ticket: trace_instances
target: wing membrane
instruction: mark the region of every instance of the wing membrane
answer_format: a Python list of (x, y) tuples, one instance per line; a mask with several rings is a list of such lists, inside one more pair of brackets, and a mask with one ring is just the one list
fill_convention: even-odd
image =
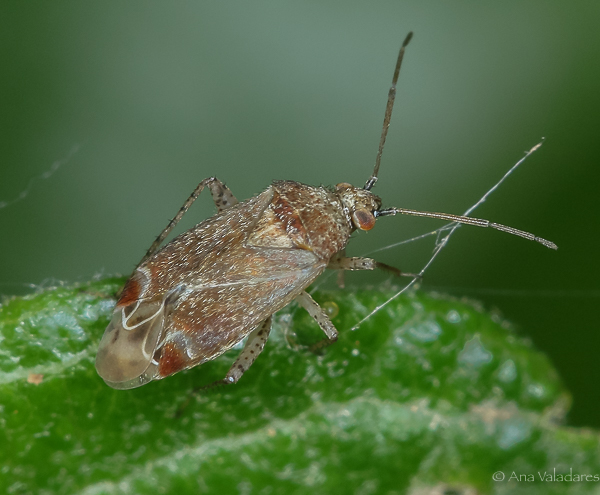
[(152, 379), (154, 372), (148, 369), (152, 363), (153, 356), (164, 327), (165, 308), (164, 299), (157, 302), (141, 304), (138, 302), (133, 310), (129, 307), (117, 307), (100, 343), (96, 361), (96, 368), (99, 374), (111, 387), (119, 389), (127, 389), (143, 385)]

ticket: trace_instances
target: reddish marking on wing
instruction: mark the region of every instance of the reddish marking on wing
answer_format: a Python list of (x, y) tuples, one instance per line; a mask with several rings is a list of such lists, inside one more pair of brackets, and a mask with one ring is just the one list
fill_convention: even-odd
[(286, 232), (295, 244), (300, 248), (310, 250), (307, 234), (306, 230), (296, 209), (291, 205), (289, 201), (276, 192), (271, 203), (271, 208), (275, 216), (282, 224)]
[(161, 377), (165, 377), (180, 371), (186, 367), (187, 356), (171, 342), (167, 342), (163, 347), (159, 363), (158, 373)]
[(141, 293), (141, 287), (139, 283), (133, 276), (127, 282), (115, 307), (122, 307), (127, 306), (137, 301)]
[(150, 270), (150, 279), (151, 283), (157, 281), (162, 274), (163, 266), (152, 263), (149, 263), (148, 267)]

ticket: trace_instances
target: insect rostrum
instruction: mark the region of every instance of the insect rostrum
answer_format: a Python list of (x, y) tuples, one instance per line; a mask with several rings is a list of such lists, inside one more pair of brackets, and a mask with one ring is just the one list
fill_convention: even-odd
[[(337, 340), (337, 331), (326, 314), (305, 290), (326, 268), (341, 270), (369, 270), (388, 267), (368, 258), (345, 257), (345, 248), (353, 231), (373, 229), (378, 217), (399, 214), (425, 216), (498, 229), (536, 241), (555, 249), (555, 244), (528, 233), (481, 219), (397, 208), (382, 209), (382, 200), (370, 191), (377, 179), (381, 153), (389, 125), (399, 70), (409, 35), (401, 48), (388, 99), (381, 141), (374, 172), (363, 188), (340, 182), (334, 189), (310, 186), (291, 181), (276, 181), (259, 195), (239, 203), (228, 188), (216, 178), (205, 179), (197, 187), (176, 216), (153, 244), (126, 284), (101, 341), (96, 360), (97, 371), (107, 384), (116, 389), (134, 388), (214, 359), (248, 337), (244, 348), (222, 382), (235, 383), (250, 366), (262, 350), (270, 332), (272, 314), (295, 300), (314, 318), (326, 335), (323, 345)], [(205, 187), (210, 190), (219, 212), (160, 248), (162, 242)]]

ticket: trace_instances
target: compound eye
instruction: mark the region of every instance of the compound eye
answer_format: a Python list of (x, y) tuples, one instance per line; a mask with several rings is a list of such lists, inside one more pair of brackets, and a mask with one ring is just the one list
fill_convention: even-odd
[(361, 208), (354, 211), (352, 215), (352, 219), (356, 227), (360, 229), (366, 231), (371, 230), (374, 226), (376, 222), (376, 218), (368, 209)]

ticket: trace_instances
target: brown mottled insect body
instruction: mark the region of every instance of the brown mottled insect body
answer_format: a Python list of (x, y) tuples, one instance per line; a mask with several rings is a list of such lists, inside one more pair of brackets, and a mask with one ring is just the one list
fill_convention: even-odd
[[(141, 263), (127, 283), (116, 306), (113, 318), (101, 342), (97, 360), (97, 369), (108, 384), (116, 388), (130, 388), (212, 360), (238, 343), (277, 311), (299, 296), (327, 267), (330, 260), (346, 246), (349, 236), (357, 227), (352, 220), (357, 208), (373, 211), (380, 208), (381, 200), (369, 192), (342, 183), (333, 191), (289, 181), (278, 181), (257, 196), (238, 204), (230, 194), (232, 205), (178, 237)], [(312, 308), (311, 314), (332, 327), (324, 313), (317, 316), (306, 294), (299, 302)], [(333, 263), (340, 265), (339, 256)]]
[[(114, 310), (112, 319), (101, 340), (96, 361), (97, 371), (107, 384), (118, 389), (133, 388), (214, 359), (247, 337), (245, 346), (224, 379), (224, 383), (235, 383), (250, 366), (262, 350), (270, 332), (272, 314), (295, 300), (317, 321), (327, 338), (316, 347), (334, 342), (338, 334), (326, 313), (305, 290), (326, 268), (345, 270), (370, 270), (384, 268), (400, 274), (399, 270), (366, 258), (346, 258), (345, 249), (352, 231), (373, 229), (378, 217), (399, 214), (424, 216), (501, 230), (556, 248), (553, 243), (513, 228), (469, 217), (396, 208), (382, 209), (381, 199), (369, 191), (377, 181), (380, 159), (391, 116), (399, 70), (409, 35), (400, 50), (388, 99), (379, 149), (373, 174), (361, 189), (342, 182), (332, 189), (308, 186), (294, 181), (278, 181), (256, 196), (240, 204), (226, 186), (215, 178), (204, 179), (197, 187), (178, 213), (152, 245), (126, 284)], [(217, 214), (177, 237), (161, 249), (161, 244), (205, 187), (209, 189), (218, 210)]]

